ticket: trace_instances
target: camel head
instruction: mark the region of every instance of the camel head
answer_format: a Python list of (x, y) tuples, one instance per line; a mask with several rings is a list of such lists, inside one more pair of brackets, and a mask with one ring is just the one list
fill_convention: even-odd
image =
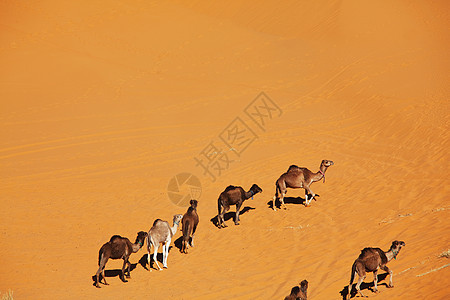
[(250, 191), (252, 191), (253, 195), (257, 195), (255, 194), (260, 193), (262, 192), (262, 190), (257, 184), (253, 184), (251, 188), (250, 187)]
[(141, 231), (137, 233), (137, 237), (135, 243), (136, 244), (138, 244), (142, 247), (144, 243), (145, 238), (148, 236), (148, 233), (143, 231)]
[(330, 160), (322, 160), (321, 165), (322, 166), (326, 167), (330, 167), (330, 166), (334, 165), (334, 162)]
[(391, 250), (394, 252), (394, 258), (396, 257), (402, 247), (406, 245), (405, 242), (396, 240), (394, 241), (393, 241), (391, 246), (390, 249)]
[(308, 286), (308, 282), (307, 280), (303, 280), (300, 284), (300, 290), (304, 293), (306, 294)]
[(190, 200), (190, 204), (192, 208), (196, 209), (198, 204), (198, 201), (196, 200)]
[(177, 214), (175, 215), (174, 215), (173, 219), (173, 223), (178, 225), (181, 220), (182, 220), (183, 216), (182, 214)]

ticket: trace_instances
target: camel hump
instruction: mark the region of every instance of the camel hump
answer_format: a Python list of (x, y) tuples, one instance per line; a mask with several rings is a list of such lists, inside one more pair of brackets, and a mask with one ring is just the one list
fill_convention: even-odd
[(110, 238), (110, 242), (112, 242), (116, 239), (120, 239), (124, 238), (119, 235), (115, 235)]
[(154, 226), (159, 222), (163, 220), (160, 219), (156, 219), (153, 224), (152, 226)]
[(360, 258), (361, 257), (362, 257), (368, 254), (373, 252), (374, 248), (368, 247), (367, 247), (361, 250)]
[(295, 171), (304, 170), (305, 168), (297, 166), (298, 165), (293, 165), (289, 166), (289, 167), (287, 171), (287, 173), (292, 172), (290, 171)]
[(379, 255), (383, 264), (385, 264), (389, 261), (388, 260), (385, 253), (382, 249), (378, 248), (373, 249), (377, 252), (378, 252)]
[(233, 190), (239, 187), (231, 185), (230, 185), (223, 191), (225, 192), (229, 192), (227, 191)]

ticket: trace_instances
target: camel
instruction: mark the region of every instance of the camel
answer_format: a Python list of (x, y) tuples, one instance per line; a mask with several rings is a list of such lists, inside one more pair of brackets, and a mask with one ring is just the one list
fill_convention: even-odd
[(154, 250), (153, 258), (159, 270), (162, 270), (158, 263), (157, 258), (157, 254), (159, 247), (160, 243), (162, 244), (163, 254), (163, 267), (167, 269), (167, 260), (169, 252), (169, 248), (172, 238), (175, 234), (177, 230), (179, 223), (184, 215), (179, 214), (175, 214), (173, 218), (173, 225), (171, 228), (168, 222), (158, 219), (155, 220), (152, 227), (148, 233), (147, 239), (148, 259), (149, 269), (151, 272), (150, 255), (151, 247), (153, 244)]
[(356, 289), (362, 297), (366, 297), (362, 293), (360, 289), (361, 284), (364, 280), (366, 276), (366, 272), (373, 272), (374, 276), (374, 292), (377, 293), (378, 292), (377, 283), (378, 278), (377, 277), (378, 268), (379, 268), (389, 273), (389, 283), (388, 287), (391, 288), (393, 287), (392, 276), (393, 272), (385, 265), (394, 258), (395, 260), (397, 256), (402, 247), (405, 246), (405, 242), (394, 240), (390, 248), (386, 253), (379, 248), (364, 248), (359, 256), (355, 261), (352, 267), (350, 283), (348, 289), (347, 299), (350, 299), (352, 286), (354, 278), (358, 273), (359, 279), (356, 285)]
[(123, 266), (121, 272), (121, 279), (124, 283), (128, 281), (124, 278), (125, 274), (125, 267), (128, 263), (128, 273), (125, 277), (130, 278), (130, 269), (131, 265), (129, 261), (129, 258), (132, 253), (138, 252), (143, 245), (144, 241), (147, 236), (147, 232), (139, 231), (136, 240), (134, 244), (131, 243), (129, 239), (116, 235), (112, 236), (109, 242), (105, 243), (99, 250), (99, 261), (98, 259), (99, 268), (96, 274), (96, 287), (100, 289), (99, 282), (99, 276), (101, 272), (105, 286), (109, 284), (106, 282), (105, 273), (105, 266), (108, 259), (118, 259), (122, 258), (124, 261)]
[[(181, 252), (187, 254), (187, 250), (190, 244), (194, 248), (194, 237), (199, 221), (199, 217), (197, 213), (197, 209), (198, 201), (196, 200), (190, 200), (190, 206), (185, 214), (182, 219), (182, 228), (183, 236), (182, 243)], [(191, 237), (191, 243), (188, 242)]]
[[(295, 165), (291, 165), (287, 172), (283, 173), (276, 182), (276, 192), (273, 198), (273, 208), (276, 212), (276, 207), (275, 202), (278, 197), (279, 193), (281, 194), (280, 200), (282, 205), (284, 209), (288, 209), (287, 208), (284, 202), (284, 198), (288, 188), (305, 188), (305, 206), (309, 208), (312, 199), (317, 200), (314, 198), (320, 196), (311, 191), (310, 185), (314, 182), (319, 181), (323, 179), (325, 183), (325, 173), (328, 167), (332, 166), (335, 162), (328, 160), (322, 160), (320, 167), (318, 172), (314, 173), (308, 169), (299, 167)], [(307, 196), (311, 196), (310, 198)]]
[(307, 294), (308, 282), (307, 280), (303, 280), (300, 284), (300, 287), (298, 286), (293, 287), (289, 296), (286, 296), (284, 300), (307, 300)]
[(251, 198), (258, 193), (262, 192), (262, 190), (257, 184), (253, 184), (249, 191), (245, 192), (243, 188), (239, 186), (234, 186), (230, 185), (221, 193), (218, 199), (218, 227), (221, 228), (228, 227), (225, 223), (224, 217), (225, 213), (229, 210), (231, 205), (236, 205), (235, 225), (239, 225), (239, 215), (240, 209), (244, 201)]

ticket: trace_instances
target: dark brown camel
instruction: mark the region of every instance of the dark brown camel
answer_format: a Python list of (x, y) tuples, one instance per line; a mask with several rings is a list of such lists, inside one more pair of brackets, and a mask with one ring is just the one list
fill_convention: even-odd
[(126, 282), (125, 276), (125, 268), (127, 264), (128, 266), (126, 278), (130, 278), (130, 269), (131, 265), (129, 261), (130, 255), (139, 251), (139, 250), (143, 245), (144, 241), (147, 236), (146, 232), (142, 231), (138, 233), (136, 240), (133, 245), (128, 238), (125, 238), (118, 235), (115, 235), (111, 237), (110, 241), (104, 244), (99, 251), (99, 268), (96, 274), (96, 287), (100, 289), (99, 282), (99, 276), (101, 272), (105, 286), (109, 284), (106, 282), (105, 273), (105, 266), (108, 259), (123, 259), (124, 261), (121, 274), (121, 281)]
[[(184, 215), (182, 219), (182, 232), (183, 232), (181, 252), (187, 254), (187, 250), (190, 244), (194, 248), (194, 237), (198, 223), (199, 223), (199, 217), (197, 213), (197, 209), (198, 201), (196, 200), (190, 200), (190, 206), (187, 211)], [(189, 239), (192, 241), (189, 243)]]
[(231, 205), (236, 205), (235, 225), (239, 225), (239, 212), (242, 205), (245, 200), (251, 198), (258, 193), (262, 192), (262, 190), (258, 185), (254, 184), (247, 193), (241, 186), (234, 186), (230, 185), (221, 193), (218, 199), (218, 228), (228, 227), (225, 223), (224, 217), (225, 213), (229, 210)]
[(273, 198), (273, 208), (276, 212), (276, 207), (275, 202), (278, 197), (280, 192), (280, 200), (282, 205), (284, 209), (288, 209), (287, 208), (284, 202), (284, 198), (288, 188), (305, 188), (305, 206), (308, 207), (313, 198), (315, 200), (315, 196), (319, 197), (319, 194), (314, 194), (310, 188), (310, 185), (314, 182), (319, 181), (323, 179), (325, 183), (325, 173), (328, 167), (332, 166), (335, 162), (328, 160), (323, 160), (321, 164), (318, 172), (314, 173), (309, 170), (310, 169), (300, 167), (293, 165), (290, 166), (287, 172), (283, 173), (276, 182), (276, 192)]
[(397, 256), (402, 247), (405, 246), (404, 241), (393, 241), (389, 251), (385, 252), (378, 248), (364, 248), (359, 256), (355, 261), (352, 267), (350, 283), (348, 289), (347, 299), (350, 299), (353, 281), (356, 275), (358, 275), (359, 279), (356, 285), (356, 289), (362, 297), (366, 297), (362, 293), (360, 289), (360, 285), (364, 280), (366, 276), (366, 272), (373, 272), (374, 276), (374, 292), (377, 293), (378, 292), (377, 285), (377, 273), (379, 268), (389, 273), (390, 277), (388, 287), (393, 288), (392, 276), (393, 272), (385, 265), (394, 258), (395, 260)]
[(298, 286), (293, 287), (291, 291), (290, 295), (285, 297), (285, 300), (307, 300), (307, 294), (308, 282), (307, 280), (303, 280), (300, 284), (300, 287)]

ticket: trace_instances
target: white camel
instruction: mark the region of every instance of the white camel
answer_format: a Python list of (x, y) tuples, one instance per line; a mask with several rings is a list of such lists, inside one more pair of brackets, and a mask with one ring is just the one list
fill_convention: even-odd
[(154, 248), (153, 258), (160, 271), (162, 270), (157, 260), (157, 254), (160, 244), (162, 244), (163, 254), (163, 267), (167, 269), (167, 260), (169, 252), (169, 247), (171, 243), (172, 238), (175, 234), (177, 230), (179, 224), (184, 215), (178, 214), (173, 216), (173, 226), (171, 227), (168, 222), (159, 219), (155, 220), (152, 227), (148, 233), (147, 239), (148, 259), (149, 269), (151, 272), (150, 257), (151, 246), (155, 247)]

